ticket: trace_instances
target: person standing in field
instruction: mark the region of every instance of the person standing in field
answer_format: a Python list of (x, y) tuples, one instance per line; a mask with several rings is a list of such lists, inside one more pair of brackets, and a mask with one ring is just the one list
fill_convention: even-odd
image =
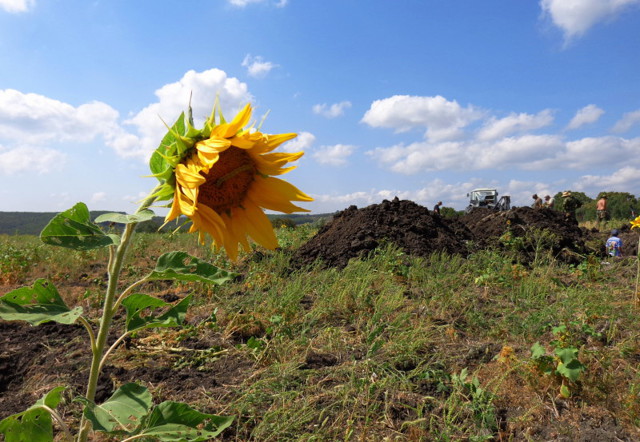
[(536, 194), (532, 195), (532, 200), (533, 198), (534, 202), (532, 206), (535, 209), (539, 209), (543, 207), (543, 203), (541, 198)]
[(440, 201), (434, 206), (433, 210), (433, 214), (439, 216), (440, 216), (440, 206), (443, 204), (442, 201)]
[(563, 203), (563, 210), (565, 214), (565, 219), (577, 223), (576, 214), (576, 210), (583, 204), (573, 196), (570, 191), (565, 191), (562, 193)]
[(554, 198), (549, 195), (546, 195), (544, 198), (545, 202), (544, 200), (543, 206), (547, 208), (553, 209), (555, 201)]
[(604, 221), (606, 221), (608, 213), (607, 212), (607, 195), (603, 194), (597, 202), (596, 207), (596, 216), (597, 214), (596, 222), (598, 226)]
[(605, 245), (608, 256), (618, 257), (622, 257), (622, 248), (623, 244), (621, 239), (618, 236), (620, 232), (616, 229), (611, 230), (611, 235), (606, 241)]

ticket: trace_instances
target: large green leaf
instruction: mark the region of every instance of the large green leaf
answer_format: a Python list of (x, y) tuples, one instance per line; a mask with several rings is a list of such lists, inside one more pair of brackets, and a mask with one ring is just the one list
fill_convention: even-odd
[(574, 382), (578, 379), (580, 375), (586, 368), (577, 358), (578, 354), (578, 350), (575, 348), (562, 348), (555, 351), (556, 354), (560, 360), (557, 367), (557, 372), (561, 375), (569, 379)]
[(233, 417), (226, 417), (198, 412), (186, 404), (170, 401), (166, 401), (155, 407), (145, 422), (144, 427), (136, 434), (152, 437), (162, 441), (207, 441), (216, 437), (233, 422)]
[(141, 211), (134, 214), (109, 213), (98, 216), (95, 220), (96, 223), (109, 222), (120, 223), (122, 224), (139, 223), (150, 220), (155, 216), (154, 212), (148, 209), (146, 209)]
[(0, 298), (0, 319), (9, 320), (21, 320), (29, 322), (32, 325), (38, 325), (42, 323), (52, 321), (64, 324), (73, 324), (83, 312), (82, 306), (71, 309), (63, 301), (54, 285), (50, 282), (44, 279), (38, 279), (32, 287), (25, 287), (19, 288), (8, 293)]
[(236, 274), (223, 270), (206, 262), (202, 261), (195, 257), (191, 256), (184, 252), (177, 252), (173, 251), (162, 255), (158, 260), (156, 267), (146, 278), (150, 280), (172, 280), (201, 282), (215, 284), (221, 284), (236, 277)]
[(117, 390), (113, 394), (106, 402), (98, 405), (82, 397), (77, 400), (85, 404), (84, 413), (85, 418), (91, 421), (94, 430), (109, 433), (120, 434), (125, 433), (129, 434), (136, 430), (140, 425), (144, 417), (148, 414), (152, 404), (152, 399), (151, 395), (146, 388), (134, 383), (129, 383), (122, 386)]
[(90, 214), (87, 206), (83, 203), (77, 203), (74, 207), (64, 212), (57, 214), (45, 227), (41, 233), (40, 237), (43, 242), (49, 244), (79, 250), (89, 250), (113, 245), (118, 243), (118, 237), (114, 235), (107, 235), (96, 225), (90, 221)]
[(161, 315), (148, 314), (147, 316), (141, 316), (146, 310), (150, 311), (171, 305), (157, 298), (144, 294), (132, 294), (123, 300), (122, 304), (125, 308), (126, 312), (126, 330), (131, 331), (144, 328), (161, 327), (172, 327), (181, 325), (184, 321), (191, 295), (186, 297)]
[(0, 434), (3, 434), (6, 442), (45, 442), (53, 441), (53, 432), (52, 419), (50, 413), (43, 407), (43, 405), (55, 410), (62, 398), (62, 394), (66, 388), (62, 386), (55, 388), (40, 399), (32, 406), (23, 412), (12, 415), (0, 421)]

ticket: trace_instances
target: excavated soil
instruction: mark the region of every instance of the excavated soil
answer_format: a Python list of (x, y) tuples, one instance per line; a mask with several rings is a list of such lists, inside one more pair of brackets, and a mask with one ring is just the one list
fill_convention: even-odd
[[(608, 233), (581, 229), (575, 220), (566, 218), (562, 212), (548, 209), (535, 210), (528, 207), (515, 208), (504, 212), (498, 212), (488, 209), (476, 209), (460, 218), (442, 218), (416, 203), (397, 199), (359, 209), (355, 205), (336, 214), (332, 220), (320, 229), (317, 235), (297, 250), (293, 261), (302, 266), (320, 259), (326, 267), (344, 268), (351, 258), (366, 257), (379, 246), (386, 242), (394, 243), (410, 255), (424, 257), (438, 251), (466, 256), (479, 250), (491, 247), (510, 250), (516, 260), (524, 264), (530, 264), (541, 249), (548, 250), (558, 259), (564, 262), (574, 264), (581, 263), (589, 254), (604, 257), (604, 244)], [(638, 234), (621, 227), (621, 237), (628, 246), (627, 254), (633, 256), (637, 246)], [(514, 241), (518, 237), (522, 241)]]

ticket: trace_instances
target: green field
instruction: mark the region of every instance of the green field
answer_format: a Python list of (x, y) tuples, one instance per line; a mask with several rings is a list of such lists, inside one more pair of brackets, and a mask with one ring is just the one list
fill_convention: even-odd
[[(286, 440), (474, 440), (638, 440), (640, 436), (640, 308), (636, 298), (637, 258), (603, 261), (590, 256), (580, 265), (568, 266), (541, 252), (534, 267), (524, 266), (491, 248), (464, 258), (437, 253), (427, 258), (413, 258), (390, 244), (365, 261), (353, 259), (344, 270), (324, 269), (319, 264), (295, 270), (291, 253), (317, 231), (317, 225), (309, 224), (277, 230), (282, 249), (272, 252), (256, 249), (231, 265), (224, 256), (197, 244), (195, 236), (140, 233), (135, 237), (122, 273), (124, 287), (154, 267), (157, 257), (169, 250), (182, 250), (241, 276), (216, 288), (197, 283), (148, 282), (139, 290), (173, 302), (193, 294), (185, 327), (144, 330), (116, 349), (105, 369), (104, 388), (109, 391), (133, 379), (149, 388), (156, 402), (170, 399), (187, 402), (202, 412), (234, 417), (234, 422), (222, 435), (223, 440), (281, 441)], [(3, 324), (1, 358), (7, 390), (0, 392), (0, 418), (24, 410), (55, 385), (72, 385), (71, 392), (82, 395), (82, 370), (89, 370), (82, 348), (88, 345), (80, 330), (61, 340), (60, 329)], [(3, 293), (45, 277), (53, 282), (69, 305), (81, 307), (97, 321), (104, 289), (108, 250), (77, 252), (42, 245), (35, 236), (4, 235), (0, 237), (0, 275)], [(69, 426), (78, 425), (79, 404), (68, 400), (59, 407)], [(124, 320), (116, 316), (116, 327)]]

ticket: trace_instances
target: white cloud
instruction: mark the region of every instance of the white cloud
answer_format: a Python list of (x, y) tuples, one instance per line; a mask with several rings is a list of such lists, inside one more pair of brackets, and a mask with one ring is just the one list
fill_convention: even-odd
[(517, 114), (513, 113), (506, 117), (499, 119), (491, 117), (478, 132), (478, 140), (494, 140), (508, 135), (515, 132), (519, 132), (533, 130), (550, 125), (553, 121), (553, 114), (550, 109), (546, 109), (534, 115), (525, 113)]
[(631, 6), (640, 4), (640, 0), (541, 0), (540, 5), (544, 13), (551, 17), (552, 22), (564, 32), (565, 38), (568, 41), (575, 37), (580, 37), (593, 26), (600, 22), (613, 19)]
[(306, 151), (312, 146), (316, 139), (314, 135), (308, 132), (300, 132), (297, 137), (285, 143), (279, 147), (279, 151), (294, 153), (292, 152)]
[(0, 0), (0, 8), (4, 9), (6, 12), (13, 13), (17, 13), (26, 12), (32, 9), (35, 5), (35, 0)]
[(85, 142), (93, 140), (97, 135), (109, 135), (116, 126), (119, 115), (116, 110), (101, 102), (93, 102), (74, 107), (69, 104), (40, 95), (31, 93), (26, 94), (16, 90), (6, 89), (0, 91), (0, 139), (13, 144), (41, 144), (53, 141), (60, 141)]
[(178, 82), (168, 84), (155, 91), (158, 101), (149, 105), (126, 121), (125, 124), (134, 127), (138, 134), (134, 135), (123, 131), (117, 134), (109, 141), (109, 145), (115, 149), (122, 157), (137, 157), (146, 160), (157, 146), (166, 132), (166, 128), (162, 119), (170, 126), (188, 106), (191, 98), (191, 104), (196, 127), (200, 124), (210, 115), (213, 104), (217, 97), (225, 116), (232, 118), (239, 109), (254, 98), (249, 92), (246, 84), (233, 77), (228, 77), (224, 71), (217, 69), (211, 69), (203, 72), (188, 71)]
[(94, 192), (90, 199), (91, 203), (97, 203), (106, 201), (107, 193), (105, 192)]
[(247, 68), (247, 72), (249, 76), (256, 78), (261, 78), (267, 75), (273, 68), (277, 67), (277, 65), (271, 62), (266, 61), (260, 56), (252, 56), (249, 54), (247, 54), (241, 64), (243, 67)]
[(437, 143), (417, 142), (406, 146), (402, 145), (397, 145), (387, 148), (378, 148), (365, 152), (381, 164), (389, 167), (392, 171), (408, 175), (424, 171), (449, 170), (469, 170), (523, 168), (523, 169), (534, 168), (537, 161), (541, 158), (553, 157), (557, 151), (564, 146), (560, 137), (551, 135), (525, 135), (518, 137), (510, 137), (492, 142), (485, 142), (473, 140)]
[(595, 122), (604, 114), (604, 110), (595, 105), (590, 104), (577, 111), (576, 115), (572, 119), (568, 125), (566, 129), (576, 129), (586, 124), (590, 124)]
[(66, 161), (66, 155), (53, 149), (42, 148), (23, 146), (25, 147), (7, 148), (0, 148), (0, 174), (5, 175), (12, 175), (20, 173), (34, 173), (43, 174), (62, 169)]
[(604, 189), (614, 189), (621, 192), (628, 192), (634, 194), (640, 186), (640, 168), (631, 166), (625, 166), (610, 175), (584, 175), (576, 182), (573, 188), (580, 191), (589, 192), (592, 194), (596, 194)]
[(640, 149), (640, 138), (628, 139), (610, 136), (602, 137), (589, 137), (568, 142), (567, 141), (565, 150), (557, 156), (564, 168), (581, 169), (606, 165), (613, 168), (617, 164), (621, 165), (631, 163), (640, 164), (640, 158), (638, 158), (637, 153)]
[(640, 110), (636, 110), (636, 111), (625, 113), (621, 119), (616, 123), (612, 129), (613, 132), (618, 133), (627, 132), (632, 126), (640, 124)]
[(327, 118), (335, 118), (343, 115), (345, 110), (352, 106), (351, 102), (347, 101), (342, 101), (342, 102), (329, 105), (325, 104), (326, 103), (313, 105), (313, 112), (316, 114), (321, 115)]
[(373, 127), (393, 128), (396, 132), (404, 132), (418, 128), (425, 128), (427, 138), (431, 141), (439, 141), (452, 139), (461, 135), (462, 129), (482, 116), (482, 112), (470, 106), (463, 108), (455, 101), (449, 101), (441, 96), (429, 97), (398, 95), (388, 98), (374, 101), (362, 119), (363, 122)]
[(337, 144), (332, 146), (322, 146), (317, 150), (312, 153), (312, 156), (318, 163), (335, 166), (341, 166), (347, 164), (347, 158), (355, 151), (356, 147), (352, 145)]

